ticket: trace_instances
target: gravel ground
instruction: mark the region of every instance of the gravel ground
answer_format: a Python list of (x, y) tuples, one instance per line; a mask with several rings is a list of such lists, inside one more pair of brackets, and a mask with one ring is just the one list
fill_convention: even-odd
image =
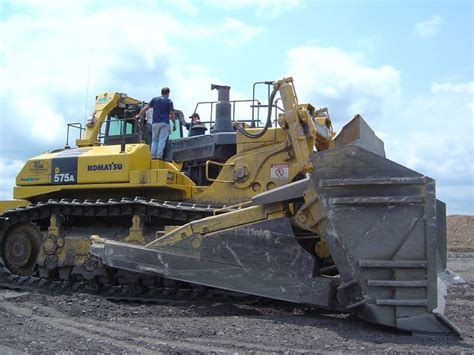
[(0, 352), (17, 351), (40, 353), (69, 352), (96, 352), (145, 353), (158, 351), (175, 352), (246, 352), (253, 351), (276, 352), (374, 352), (389, 351), (412, 352), (461, 352), (474, 353), (474, 252), (449, 253), (449, 267), (458, 271), (467, 282), (450, 286), (446, 314), (463, 332), (463, 337), (414, 335), (379, 327), (360, 320), (353, 316), (338, 314), (321, 314), (298, 307), (281, 306), (271, 307), (243, 304), (182, 304), (178, 305), (140, 304), (113, 302), (86, 294), (79, 294), (72, 296), (55, 296), (33, 293), (23, 294), (6, 290), (0, 291)]
[(451, 215), (447, 217), (447, 234), (448, 246), (449, 250), (454, 251), (474, 251), (474, 216), (460, 215)]

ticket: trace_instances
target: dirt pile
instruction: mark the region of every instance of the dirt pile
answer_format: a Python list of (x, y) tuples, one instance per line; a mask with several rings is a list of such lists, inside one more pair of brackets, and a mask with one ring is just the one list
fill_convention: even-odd
[(451, 215), (447, 217), (447, 237), (448, 249), (451, 251), (474, 251), (474, 216), (462, 215)]

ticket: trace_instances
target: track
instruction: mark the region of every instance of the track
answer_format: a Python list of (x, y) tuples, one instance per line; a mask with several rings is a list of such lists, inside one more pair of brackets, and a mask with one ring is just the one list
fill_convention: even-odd
[[(31, 275), (23, 276), (11, 273), (2, 261), (0, 267), (0, 286), (14, 290), (27, 291), (38, 291), (50, 294), (88, 293), (101, 296), (113, 300), (120, 300), (146, 302), (178, 302), (199, 300), (203, 302), (253, 302), (258, 298), (245, 295), (182, 282), (130, 273), (123, 270), (118, 271), (107, 267), (106, 274), (114, 276), (108, 278), (94, 277), (87, 278), (81, 277), (88, 272), (82, 269), (82, 275), (70, 274), (66, 279), (49, 267), (48, 271), (43, 265)], [(13, 227), (20, 223), (33, 223), (45, 230), (49, 224), (49, 218), (54, 215), (61, 216), (66, 220), (79, 217), (98, 218), (110, 217), (129, 218), (137, 214), (145, 215), (167, 224), (174, 225), (179, 225), (211, 215), (217, 211), (217, 207), (187, 203), (163, 201), (146, 199), (137, 197), (133, 199), (126, 198), (119, 200), (50, 200), (25, 207), (7, 211), (0, 220), (0, 240)], [(105, 269), (100, 264), (98, 268)], [(99, 270), (94, 270), (95, 275)]]

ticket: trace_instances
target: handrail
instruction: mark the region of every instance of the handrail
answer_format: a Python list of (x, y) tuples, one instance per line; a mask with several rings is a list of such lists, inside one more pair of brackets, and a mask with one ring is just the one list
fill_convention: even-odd
[(82, 137), (82, 133), (83, 129), (85, 132), (85, 129), (82, 124), (83, 123), (77, 122), (73, 122), (75, 123), (68, 123), (67, 126), (67, 131), (66, 140), (65, 149), (69, 149), (70, 147), (68, 143), (69, 141), (69, 136), (71, 126), (73, 128), (79, 129), (79, 139), (83, 138)]
[[(242, 103), (249, 102), (252, 104), (250, 105), (252, 112), (250, 120), (238, 120), (241, 122), (250, 122), (251, 128), (260, 127), (261, 122), (260, 117), (260, 109), (263, 108), (268, 107), (268, 105), (263, 105), (259, 100), (255, 98), (256, 90), (256, 85), (263, 84), (267, 86), (267, 96), (270, 97), (271, 88), (274, 82), (272, 81), (260, 81), (254, 83), (252, 93), (252, 99), (235, 100), (228, 101), (232, 104), (232, 115), (231, 119), (234, 123), (236, 119), (235, 117), (236, 103)], [(201, 101), (196, 104), (193, 114), (197, 112), (200, 105), (210, 105), (210, 114), (209, 121), (205, 121), (201, 120), (201, 124), (208, 124), (211, 126), (215, 121), (213, 116), (214, 114), (214, 105), (218, 103), (218, 101)], [(282, 108), (278, 106), (278, 101), (281, 100), (280, 98), (276, 100), (274, 105), (271, 106), (275, 108), (274, 113), (275, 116), (274, 121), (275, 128), (278, 124), (278, 111), (285, 112)], [(257, 109), (256, 115), (255, 113), (255, 109)]]
[(231, 183), (234, 181), (230, 180), (220, 180), (216, 178), (215, 179), (210, 177), (209, 174), (209, 165), (211, 165), (211, 164), (223, 167), (228, 166), (233, 166), (236, 164), (234, 163), (220, 163), (215, 161), (209, 160), (207, 160), (205, 164), (205, 176), (207, 180), (213, 182), (227, 183)]
[[(267, 85), (267, 102), (269, 101), (270, 95), (270, 86), (272, 86), (274, 82), (272, 81), (257, 81), (259, 82), (254, 82), (252, 88), (252, 98), (255, 99), (255, 93), (257, 84), (258, 85), (263, 84)], [(254, 110), (252, 107), (252, 123), (254, 120)], [(257, 118), (259, 122), (259, 115), (260, 111), (258, 108), (257, 113)], [(250, 126), (254, 127), (255, 125), (253, 124)]]
[[(278, 98), (272, 106), (272, 108), (275, 108), (274, 113), (275, 118), (274, 118), (273, 122), (275, 126), (276, 127), (277, 127), (278, 117), (278, 111), (284, 112), (284, 109), (280, 107), (276, 104), (279, 99), (280, 101), (280, 98)], [(267, 108), (270, 106), (267, 104), (263, 104), (265, 105), (255, 105), (251, 107), (257, 107), (259, 113), (260, 108)], [(255, 121), (258, 123), (261, 123), (262, 123), (260, 119), (259, 118)], [(257, 123), (257, 127), (259, 127), (259, 126)], [(240, 121), (243, 122), (247, 122), (245, 121)]]
[[(208, 121), (202, 121), (201, 119), (201, 123), (212, 125), (215, 121), (213, 118), (214, 110), (214, 105), (218, 103), (218, 101), (201, 101), (196, 104), (194, 111), (192, 113), (196, 113), (200, 105), (209, 105), (210, 103), (210, 120)], [(253, 104), (256, 103), (261, 106), (261, 102), (257, 99), (241, 99), (239, 100), (233, 100), (229, 101), (232, 105), (232, 115), (231, 120), (235, 122), (235, 118), (236, 104), (250, 102)]]

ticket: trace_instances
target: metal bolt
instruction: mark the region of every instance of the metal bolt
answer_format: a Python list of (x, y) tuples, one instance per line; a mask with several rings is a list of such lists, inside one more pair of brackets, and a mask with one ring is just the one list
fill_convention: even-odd
[(304, 213), (300, 213), (297, 218), (298, 218), (298, 220), (299, 222), (304, 224), (305, 222), (306, 224), (307, 219), (307, 215)]

